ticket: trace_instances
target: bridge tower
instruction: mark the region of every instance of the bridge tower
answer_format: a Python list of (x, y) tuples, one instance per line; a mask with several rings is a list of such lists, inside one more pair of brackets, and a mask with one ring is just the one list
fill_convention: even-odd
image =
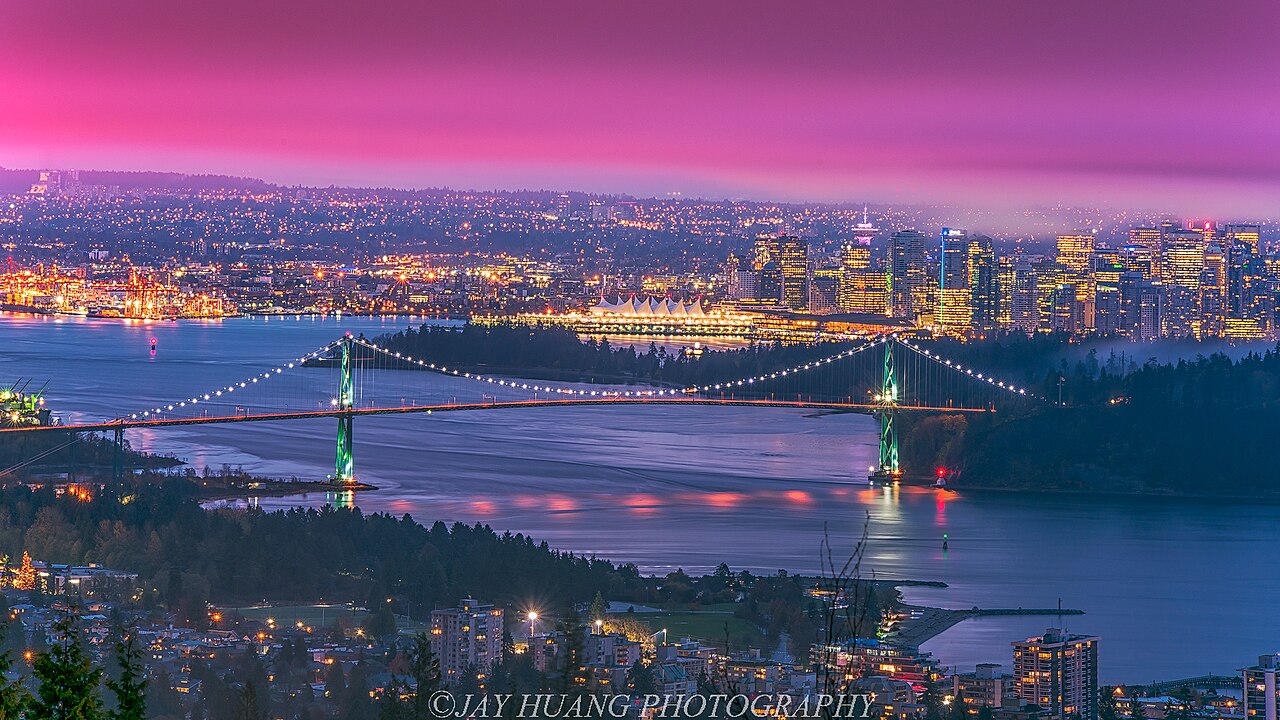
[(340, 371), (336, 401), (338, 410), (342, 412), (338, 417), (338, 429), (335, 453), (335, 472), (332, 480), (336, 485), (354, 483), (353, 434), (352, 436), (353, 418), (349, 411), (353, 408), (354, 400), (352, 354), (353, 340), (349, 334), (343, 337), (341, 341)]
[(870, 479), (881, 482), (894, 482), (901, 478), (902, 473), (899, 461), (898, 433), (896, 423), (899, 388), (894, 358), (894, 349), (895, 341), (891, 338), (885, 342), (885, 351), (881, 392), (875, 398), (878, 408), (876, 412), (880, 419), (880, 433), (879, 464)]

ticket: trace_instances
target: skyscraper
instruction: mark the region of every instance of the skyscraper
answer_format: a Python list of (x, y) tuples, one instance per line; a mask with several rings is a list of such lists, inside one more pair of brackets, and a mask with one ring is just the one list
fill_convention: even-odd
[(1196, 230), (1175, 230), (1165, 233), (1162, 263), (1162, 280), (1165, 287), (1165, 300), (1163, 312), (1164, 335), (1174, 337), (1201, 337), (1203, 323), (1201, 298), (1202, 276), (1204, 272), (1206, 247), (1203, 235)]
[(1129, 235), (1129, 242), (1130, 246), (1143, 249), (1146, 253), (1135, 253), (1136, 255), (1149, 258), (1153, 261), (1149, 269), (1148, 277), (1159, 278), (1160, 274), (1159, 262), (1162, 250), (1162, 235), (1161, 228), (1150, 226), (1139, 226), (1130, 228)]
[(891, 311), (893, 316), (915, 321), (926, 308), (928, 276), (926, 253), (927, 236), (914, 230), (903, 230), (891, 235), (889, 248)]
[(969, 239), (967, 231), (959, 229), (943, 228), (940, 239), (939, 254), (940, 261), (939, 282), (935, 320), (945, 333), (952, 335), (967, 335), (972, 328), (972, 297), (969, 281)]
[(1012, 643), (1014, 650), (1014, 680), (1016, 693), (1023, 702), (1038, 705), (1061, 720), (1077, 715), (1082, 720), (1097, 720), (1098, 680), (1098, 650), (1099, 638), (1094, 636), (1070, 635), (1059, 629), (1048, 629), (1042, 636)]
[(1057, 235), (1057, 262), (1064, 267), (1075, 273), (1083, 273), (1088, 269), (1090, 258), (1094, 250), (1094, 236), (1090, 234)]
[(778, 262), (782, 285), (782, 301), (785, 306), (794, 310), (804, 310), (808, 303), (808, 291), (809, 271), (807, 242), (796, 236), (785, 235), (778, 238), (779, 255)]
[(992, 238), (982, 234), (975, 234), (969, 238), (967, 250), (967, 268), (971, 305), (971, 331), (976, 335), (985, 336), (994, 332), (998, 325), (998, 299), (1000, 292), (994, 250), (994, 242)]
[(1260, 226), (1255, 224), (1228, 224), (1223, 227), (1223, 236), (1228, 243), (1235, 241), (1241, 242), (1249, 246), (1254, 254), (1261, 253), (1260, 242)]

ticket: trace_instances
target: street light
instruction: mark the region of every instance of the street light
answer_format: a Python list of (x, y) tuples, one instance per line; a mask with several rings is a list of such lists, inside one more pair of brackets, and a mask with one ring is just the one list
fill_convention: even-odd
[(535, 624), (539, 614), (535, 611), (529, 611), (527, 615), (528, 620), (530, 624), (530, 638), (534, 637), (535, 631)]
[(601, 634), (602, 630), (603, 620), (598, 618), (595, 622), (596, 634)]

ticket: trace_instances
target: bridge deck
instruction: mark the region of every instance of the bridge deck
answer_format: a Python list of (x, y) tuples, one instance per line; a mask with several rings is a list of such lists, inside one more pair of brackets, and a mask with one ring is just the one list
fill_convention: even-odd
[[(645, 398), (609, 397), (593, 399), (553, 399), (482, 403), (402, 406), (379, 408), (336, 409), (186, 418), (165, 418), (105, 421), (106, 422), (10, 428), (0, 428), (0, 433), (55, 431), (103, 431), (121, 429), (272, 421), (376, 415), (415, 414), (442, 412), (551, 407), (629, 405), (694, 405), (835, 410), (870, 412), (883, 409), (881, 405), (828, 402), (679, 397), (671, 398)], [(911, 406), (899, 405), (894, 408), (898, 411), (956, 412), (971, 413), (992, 412), (989, 408)]]

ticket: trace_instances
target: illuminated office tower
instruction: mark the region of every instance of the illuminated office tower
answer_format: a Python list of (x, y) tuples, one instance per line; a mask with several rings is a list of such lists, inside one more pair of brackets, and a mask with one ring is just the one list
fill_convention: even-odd
[(1205, 267), (1202, 273), (1201, 284), (1202, 335), (1206, 337), (1218, 337), (1222, 336), (1228, 311), (1228, 287), (1229, 273), (1227, 264), (1228, 260), (1219, 240), (1215, 239), (1209, 242), (1206, 248), (1204, 257)]
[(1053, 308), (1058, 287), (1067, 281), (1069, 273), (1055, 262), (1044, 261), (1036, 266), (1036, 302), (1038, 310), (1037, 328), (1047, 330), (1052, 328)]
[(945, 334), (960, 336), (968, 334), (972, 327), (972, 293), (969, 285), (968, 234), (966, 230), (943, 228), (939, 248), (939, 282), (935, 320)]
[(1200, 337), (1202, 333), (1201, 300), (1201, 286), (1205, 265), (1205, 244), (1203, 234), (1194, 230), (1178, 230), (1165, 233), (1162, 263), (1162, 279), (1165, 289), (1163, 313), (1164, 335), (1172, 337)]
[(1074, 235), (1057, 235), (1057, 262), (1064, 267), (1078, 274), (1082, 274), (1088, 269), (1090, 259), (1094, 249), (1094, 236), (1090, 234), (1078, 234)]
[(1098, 720), (1098, 650), (1099, 638), (1095, 636), (1069, 635), (1058, 629), (1048, 629), (1043, 636), (1012, 643), (1014, 650), (1013, 672), (1015, 692), (1024, 703), (1037, 705), (1059, 720), (1075, 717), (1085, 720)]
[(890, 238), (889, 252), (890, 274), (890, 311), (893, 316), (915, 321), (926, 310), (929, 279), (926, 250), (928, 240), (925, 235), (914, 230), (905, 230), (894, 233)]
[(779, 255), (777, 263), (781, 276), (783, 305), (794, 310), (802, 310), (806, 308), (808, 299), (808, 291), (809, 271), (807, 242), (797, 236), (785, 235), (778, 238), (778, 249)]
[(1119, 256), (1121, 264), (1125, 272), (1138, 272), (1146, 279), (1157, 279), (1158, 275), (1157, 269), (1159, 264), (1159, 250), (1154, 252), (1146, 246), (1131, 244), (1121, 249)]
[(1012, 291), (1015, 284), (1015, 270), (1016, 264), (1013, 258), (1007, 257), (997, 257), (996, 262), (996, 327), (1003, 329), (1011, 329), (1013, 322), (1013, 296)]
[(780, 263), (781, 249), (779, 238), (775, 236), (761, 236), (755, 240), (753, 266), (756, 274), (756, 290), (752, 298), (759, 303), (766, 305), (777, 305), (782, 303), (783, 284)]
[(974, 234), (969, 240), (967, 251), (967, 272), (971, 303), (971, 324), (972, 332), (979, 336), (984, 337), (994, 332), (998, 324), (998, 308), (999, 286), (994, 251), (994, 241), (988, 235)]
[(1010, 321), (1011, 328), (1030, 334), (1035, 332), (1040, 326), (1040, 312), (1038, 300), (1038, 280), (1036, 270), (1029, 262), (1021, 261), (1014, 265), (1012, 273), (1013, 279), (1006, 292), (1010, 297), (1011, 314)]
[(1253, 252), (1247, 241), (1227, 240), (1227, 274), (1226, 317), (1224, 321), (1223, 336), (1235, 339), (1258, 339), (1271, 336), (1274, 326), (1275, 299), (1274, 284), (1262, 258)]
[(843, 270), (838, 264), (815, 268), (808, 283), (808, 294), (807, 305), (809, 312), (821, 314), (828, 313), (841, 309), (840, 298), (843, 287)]
[(844, 244), (841, 248), (841, 266), (848, 269), (865, 269), (869, 267), (871, 263), (870, 246), (862, 244), (856, 241)]
[(1129, 232), (1129, 243), (1131, 247), (1144, 249), (1146, 253), (1135, 253), (1136, 255), (1150, 259), (1152, 263), (1150, 267), (1148, 278), (1159, 278), (1160, 274), (1159, 262), (1162, 250), (1162, 235), (1161, 228), (1150, 226), (1132, 227)]
[(1158, 284), (1144, 281), (1139, 288), (1139, 300), (1137, 334), (1138, 339), (1145, 341), (1150, 341), (1161, 337), (1164, 331), (1163, 315), (1165, 302), (1164, 288)]
[(1117, 334), (1123, 318), (1121, 310), (1122, 302), (1118, 283), (1100, 283), (1096, 287), (1093, 300), (1085, 305), (1085, 326), (1097, 335), (1110, 336)]
[(940, 268), (940, 288), (968, 288), (968, 232), (962, 229), (942, 228), (939, 250)]
[(1077, 286), (1071, 283), (1062, 283), (1055, 287), (1051, 295), (1049, 327), (1053, 332), (1073, 335), (1084, 330), (1084, 304), (1080, 301)]
[(1228, 224), (1223, 227), (1223, 237), (1228, 245), (1234, 241), (1240, 242), (1249, 246), (1254, 254), (1260, 254), (1260, 226), (1253, 224)]

